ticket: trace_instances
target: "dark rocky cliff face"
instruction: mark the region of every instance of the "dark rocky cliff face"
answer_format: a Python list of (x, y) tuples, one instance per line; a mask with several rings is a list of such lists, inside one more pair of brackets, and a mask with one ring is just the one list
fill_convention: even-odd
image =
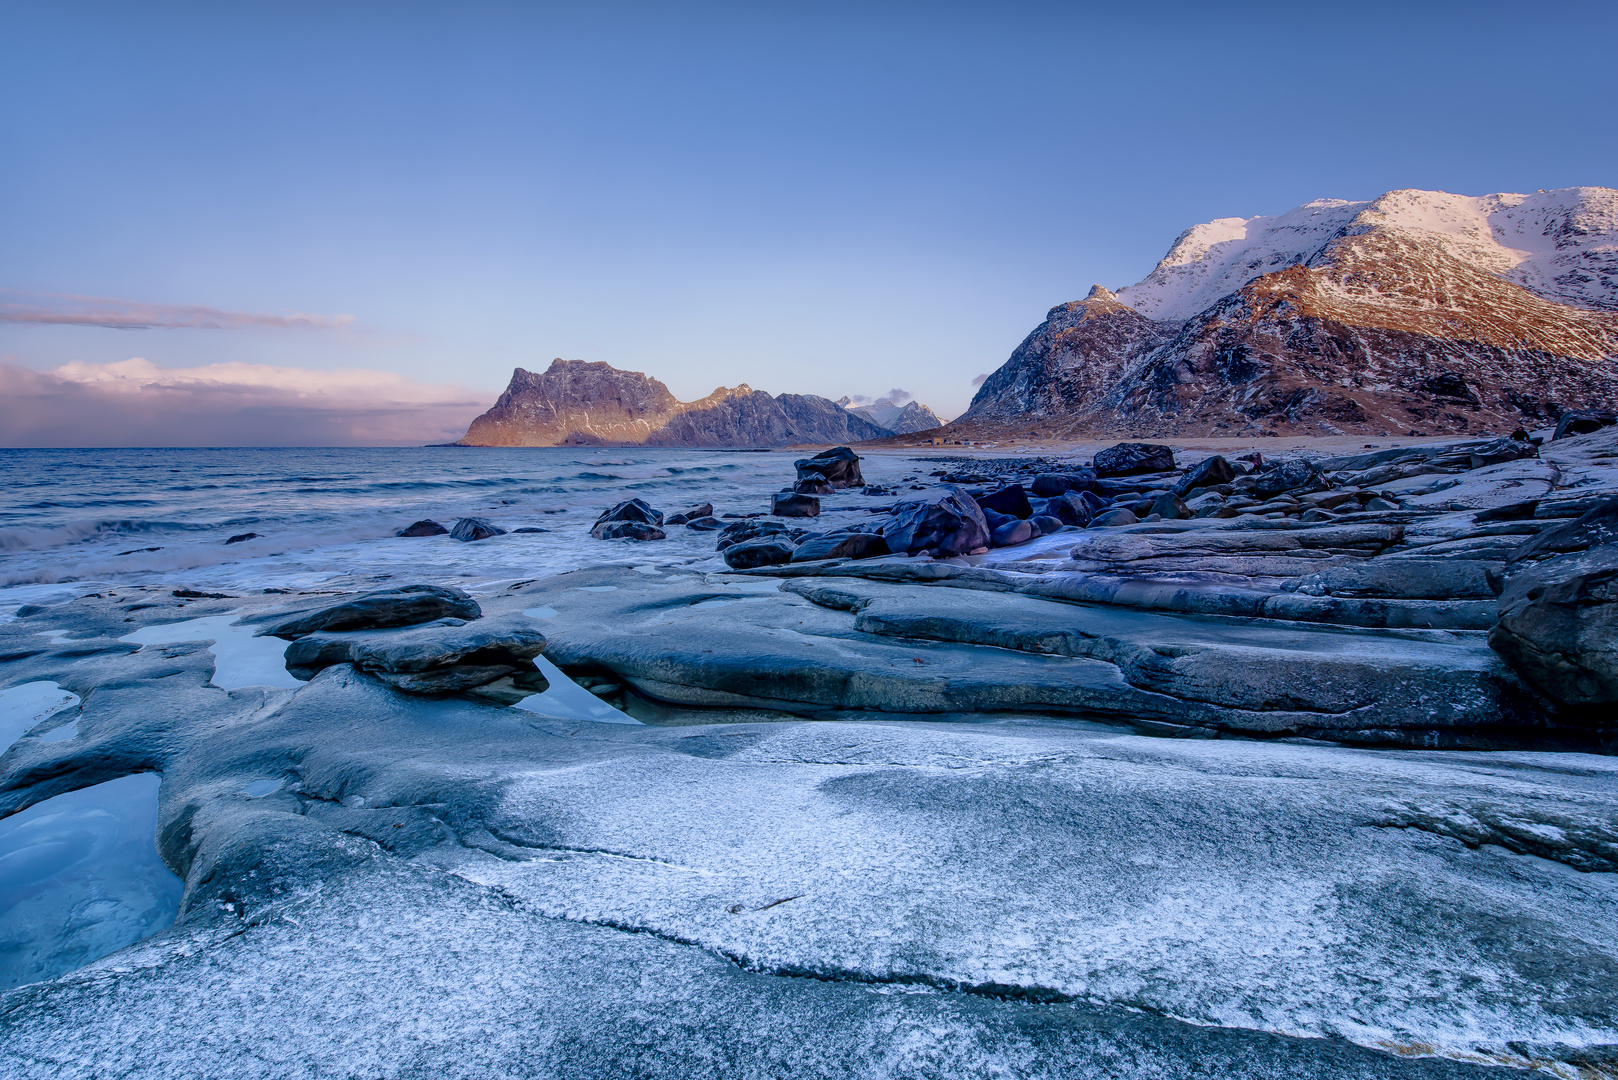
[(892, 433), (849, 412), (827, 399), (811, 395), (773, 395), (747, 387), (721, 388), (697, 402), (681, 403), (659, 381), (640, 373), (621, 371), (603, 362), (556, 360), (545, 372), (536, 374), (519, 368), (493, 408), (472, 422), (460, 445), (483, 446), (624, 445), (758, 447), (861, 441)]

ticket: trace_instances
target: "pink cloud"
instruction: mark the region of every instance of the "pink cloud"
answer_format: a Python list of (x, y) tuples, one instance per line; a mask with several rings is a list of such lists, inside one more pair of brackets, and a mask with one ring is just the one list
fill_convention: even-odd
[(46, 373), (0, 363), (0, 446), (168, 446), (413, 445), (454, 441), (461, 436), (472, 418), (489, 407), (496, 395), (451, 385), (427, 383), (390, 373), (360, 369), (320, 371), (236, 362), (181, 369), (164, 369), (140, 358), (109, 364), (72, 363)]
[(7, 290), (6, 294), (26, 301), (0, 301), (0, 322), (42, 324), (96, 326), (115, 329), (181, 328), (206, 329), (341, 329), (354, 323), (353, 315), (267, 314), (231, 311), (198, 305), (168, 305), (93, 296), (21, 293)]

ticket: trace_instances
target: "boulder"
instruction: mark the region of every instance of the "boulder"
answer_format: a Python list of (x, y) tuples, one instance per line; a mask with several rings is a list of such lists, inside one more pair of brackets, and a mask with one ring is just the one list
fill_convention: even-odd
[(991, 533), (990, 546), (998, 548), (1019, 545), (1032, 539), (1040, 533), (1030, 521), (1015, 519), (994, 529)]
[(1037, 514), (1028, 521), (1035, 527), (1037, 535), (1048, 535), (1060, 531), (1066, 524), (1058, 517)]
[(772, 534), (732, 544), (723, 549), (723, 557), (727, 565), (733, 569), (747, 569), (784, 564), (791, 561), (797, 545), (784, 534)]
[(717, 539), (716, 549), (722, 551), (730, 546), (764, 536), (785, 534), (795, 543), (809, 535), (807, 530), (787, 526), (781, 522), (760, 520), (746, 520), (732, 523), (723, 527)]
[(784, 492), (775, 494), (772, 498), (771, 514), (780, 517), (815, 517), (820, 514), (820, 500), (814, 496)]
[(699, 531), (709, 531), (718, 530), (724, 527), (724, 522), (712, 515), (693, 518), (683, 523), (687, 528)]
[(1082, 527), (1089, 524), (1097, 509), (1081, 494), (1065, 493), (1045, 500), (1035, 507), (1035, 515), (1057, 518), (1062, 524)]
[(1161, 520), (1176, 520), (1194, 517), (1195, 513), (1189, 509), (1188, 505), (1175, 494), (1170, 493), (1161, 496), (1152, 502), (1149, 513), (1158, 515)]
[(602, 513), (596, 520), (595, 525), (599, 526), (605, 523), (621, 521), (633, 521), (660, 527), (664, 522), (664, 515), (638, 497), (619, 503)]
[(1103, 477), (1132, 475), (1146, 473), (1171, 471), (1176, 469), (1172, 449), (1165, 445), (1126, 442), (1098, 452), (1095, 456), (1093, 466), (1095, 473)]
[(848, 446), (839, 446), (806, 459), (801, 459), (794, 462), (800, 481), (809, 473), (817, 473), (828, 483), (835, 488), (858, 487), (864, 484), (860, 469), (860, 457)]
[(685, 523), (700, 518), (712, 516), (714, 509), (712, 502), (706, 502), (686, 508), (678, 513), (686, 519)]
[(820, 474), (814, 472), (802, 474), (793, 487), (793, 493), (804, 495), (826, 495), (833, 494), (836, 489)]
[(890, 554), (890, 549), (881, 534), (843, 531), (808, 536), (798, 545), (791, 557), (791, 562), (799, 562), (838, 558), (861, 559)]
[(1181, 479), (1175, 483), (1171, 490), (1173, 494), (1181, 496), (1195, 488), (1231, 483), (1237, 474), (1227, 459), (1218, 454), (1208, 458), (1189, 469)]
[(666, 534), (661, 528), (638, 521), (617, 521), (599, 523), (591, 529), (591, 536), (604, 540), (627, 539), (635, 541), (649, 541), (666, 539)]
[(1124, 508), (1114, 508), (1096, 514), (1088, 525), (1092, 528), (1103, 528), (1138, 524), (1140, 520), (1131, 510)]
[(1073, 473), (1048, 473), (1038, 475), (1032, 483), (1031, 490), (1033, 495), (1047, 498), (1061, 495), (1066, 492), (1092, 490), (1097, 476), (1093, 470), (1086, 469), (1081, 472)]
[(990, 531), (982, 510), (974, 499), (961, 487), (949, 485), (929, 490), (917, 498), (897, 503), (883, 525), (883, 535), (892, 552), (911, 554), (926, 550), (942, 556), (971, 553), (989, 547)]
[(411, 626), (447, 617), (468, 620), (479, 620), (483, 613), (476, 601), (460, 589), (422, 584), (370, 592), (278, 622), (259, 632), (257, 636), (272, 636), (292, 640), (316, 632), (350, 631)]
[(1574, 436), (1592, 433), (1604, 427), (1618, 423), (1618, 414), (1602, 411), (1576, 411), (1563, 414), (1559, 420), (1552, 437), (1552, 442)]
[(1241, 486), (1260, 499), (1268, 499), (1284, 493), (1299, 494), (1323, 490), (1329, 486), (1322, 478), (1319, 470), (1309, 461), (1299, 458), (1290, 458), (1267, 463), (1264, 468)]
[(1033, 512), (1025, 490), (1021, 484), (1012, 484), (988, 495), (976, 499), (978, 505), (986, 511), (992, 511), (1019, 519), (1025, 519), (1031, 516)]
[(226, 545), (236, 544), (259, 538), (260, 534), (254, 532), (232, 535), (225, 542)]
[(1609, 727), (1617, 714), (1611, 707), (1618, 703), (1618, 545), (1608, 545), (1586, 552), (1559, 556), (1520, 571), (1509, 578), (1499, 601), (1499, 622), (1491, 632), (1487, 643), (1525, 679), (1561, 705), (1578, 710), (1591, 710), (1591, 716)]
[(546, 640), (526, 617), (514, 616), (489, 620), (470, 625), (451, 619), (409, 630), (355, 635), (321, 633), (304, 638), (287, 647), (286, 668), (298, 678), (308, 679), (323, 668), (339, 663), (350, 663), (402, 691), (427, 694), (450, 693), (484, 685), (506, 676), (535, 670), (532, 660), (545, 649)]
[(429, 519), (422, 519), (395, 534), (400, 537), (422, 537), (448, 534), (449, 530), (436, 521)]
[(482, 518), (470, 517), (459, 519), (450, 531), (451, 538), (463, 542), (472, 542), (503, 534), (507, 531)]

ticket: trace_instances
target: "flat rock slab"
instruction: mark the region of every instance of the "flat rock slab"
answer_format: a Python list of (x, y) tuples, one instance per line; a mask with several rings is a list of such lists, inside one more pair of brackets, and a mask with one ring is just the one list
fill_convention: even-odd
[(550, 578), (523, 591), (559, 613), (546, 623), (550, 659), (562, 667), (604, 668), (653, 699), (682, 705), (766, 707), (815, 717), (853, 710), (918, 713), (1054, 711), (1268, 733), (1304, 733), (1349, 739), (1414, 741), (1532, 730), (1539, 717), (1532, 694), (1487, 646), (1481, 633), (1343, 630), (1281, 622), (1210, 620), (1066, 603), (1010, 593), (818, 577), (791, 580), (781, 592), (768, 580), (674, 577), (660, 581), (620, 568), (598, 568)]

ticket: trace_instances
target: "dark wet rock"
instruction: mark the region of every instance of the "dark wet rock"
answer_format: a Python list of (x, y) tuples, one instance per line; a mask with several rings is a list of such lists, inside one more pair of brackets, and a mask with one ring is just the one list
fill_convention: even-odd
[(1138, 524), (1140, 519), (1129, 509), (1120, 507), (1105, 510), (1095, 515), (1089, 523), (1090, 528), (1106, 528)]
[(747, 569), (784, 564), (791, 560), (798, 545), (784, 534), (771, 534), (730, 544), (723, 549), (723, 557), (727, 565), (734, 569)]
[(1035, 507), (1035, 513), (1056, 518), (1064, 524), (1082, 527), (1087, 526), (1101, 505), (1100, 500), (1092, 496), (1086, 497), (1086, 493), (1070, 493), (1050, 497)]
[(1262, 470), (1237, 486), (1252, 493), (1255, 497), (1266, 499), (1286, 493), (1295, 494), (1324, 490), (1329, 485), (1322, 479), (1319, 469), (1305, 459), (1293, 458), (1268, 462)]
[(796, 548), (791, 557), (791, 562), (799, 562), (828, 559), (863, 559), (887, 555), (892, 552), (880, 533), (840, 531), (806, 537)]
[(424, 519), (416, 522), (395, 534), (400, 537), (420, 537), (442, 535), (447, 535), (449, 530), (439, 523), (430, 519)]
[(964, 489), (957, 486), (947, 486), (928, 490), (922, 497), (897, 503), (883, 526), (883, 537), (894, 552), (908, 554), (926, 551), (942, 555), (968, 554), (988, 547), (991, 533), (980, 506)]
[(507, 531), (482, 518), (470, 517), (459, 519), (450, 531), (451, 538), (463, 542), (472, 542), (503, 534)]
[(1575, 521), (1545, 530), (1513, 551), (1510, 559), (1515, 562), (1545, 558), (1553, 555), (1577, 552), (1605, 545), (1618, 545), (1618, 497), (1604, 501), (1579, 517)]
[(819, 499), (813, 496), (790, 493), (778, 493), (773, 496), (770, 513), (775, 516), (784, 517), (817, 517), (821, 508)]
[(1033, 511), (1025, 490), (1021, 484), (1012, 484), (994, 492), (976, 499), (978, 505), (986, 511), (992, 511), (1019, 519), (1025, 519), (1032, 515)]
[(690, 519), (684, 523), (687, 528), (700, 531), (709, 531), (718, 530), (724, 528), (724, 522), (714, 516), (705, 516)]
[(1028, 520), (1035, 527), (1037, 535), (1048, 535), (1060, 531), (1065, 525), (1064, 521), (1057, 517), (1042, 515), (1036, 515)]
[(666, 539), (666, 533), (659, 527), (638, 521), (615, 521), (599, 523), (591, 529), (591, 535), (597, 539), (606, 540), (626, 539), (636, 541), (650, 541)]
[(652, 526), (661, 526), (664, 521), (664, 515), (639, 498), (634, 498), (619, 503), (605, 511), (597, 518), (591, 530), (591, 535), (599, 539), (608, 538), (601, 534), (605, 527), (618, 522), (634, 522)]
[(1098, 452), (1095, 456), (1093, 467), (1099, 477), (1112, 477), (1170, 471), (1176, 468), (1172, 449), (1164, 445), (1126, 442)]
[(1030, 490), (1033, 495), (1047, 498), (1061, 495), (1069, 491), (1082, 491), (1093, 490), (1097, 478), (1095, 472), (1089, 468), (1079, 472), (1038, 474), (1032, 483)]
[(722, 528), (717, 539), (717, 550), (722, 551), (730, 546), (764, 536), (783, 535), (795, 543), (810, 535), (808, 530), (790, 526), (778, 521), (760, 520), (749, 520), (731, 523)]
[(1377, 512), (1396, 511), (1400, 509), (1400, 504), (1382, 497), (1378, 496), (1367, 500), (1362, 504), (1362, 510)]
[(1161, 520), (1177, 520), (1196, 516), (1182, 499), (1173, 494), (1164, 494), (1152, 502), (1149, 513), (1157, 515)]
[(806, 459), (801, 459), (794, 462), (800, 481), (810, 473), (817, 474), (834, 488), (861, 487), (864, 483), (860, 469), (860, 458), (849, 446), (838, 446)]
[(1029, 541), (1039, 534), (1039, 530), (1028, 520), (1014, 519), (991, 530), (990, 546), (997, 548), (1015, 546)]
[(521, 527), (511, 531), (514, 534), (530, 534), (547, 533), (552, 531), (546, 528), (529, 526), (527, 527)]
[(1235, 471), (1227, 459), (1219, 455), (1213, 455), (1189, 469), (1181, 479), (1176, 482), (1171, 490), (1176, 495), (1183, 496), (1188, 492), (1196, 488), (1230, 483), (1237, 477)]
[(273, 636), (290, 640), (321, 631), (333, 632), (378, 629), (409, 626), (446, 618), (478, 620), (483, 614), (476, 601), (460, 589), (421, 584), (375, 591), (277, 621), (259, 632), (257, 636)]
[(292, 643), (286, 651), (286, 667), (296, 677), (307, 680), (326, 667), (348, 662), (402, 691), (427, 694), (449, 693), (481, 686), (512, 674), (534, 671), (533, 658), (544, 651), (546, 639), (525, 616), (511, 616), (468, 624), (451, 619), (414, 629), (353, 634), (315, 633)]
[(808, 495), (831, 495), (837, 490), (822, 476), (818, 473), (811, 472), (801, 475), (794, 485), (792, 490), (795, 494)]
[(686, 519), (684, 523), (700, 518), (712, 516), (715, 508), (711, 502), (705, 502), (684, 509), (677, 515)]
[(236, 544), (259, 538), (260, 534), (252, 532), (230, 536), (225, 542), (226, 545)]
[(1618, 414), (1610, 412), (1593, 411), (1575, 411), (1564, 413), (1559, 420), (1552, 437), (1553, 442), (1566, 438), (1595, 432), (1618, 423)]
[(1618, 704), (1618, 545), (1608, 545), (1582, 553), (1559, 556), (1521, 570), (1509, 577), (1499, 601), (1499, 623), (1490, 634), (1489, 644), (1528, 681), (1562, 705), (1581, 710), (1602, 709), (1604, 715), (1592, 717), (1608, 726), (1618, 726), (1618, 716), (1611, 707)]

